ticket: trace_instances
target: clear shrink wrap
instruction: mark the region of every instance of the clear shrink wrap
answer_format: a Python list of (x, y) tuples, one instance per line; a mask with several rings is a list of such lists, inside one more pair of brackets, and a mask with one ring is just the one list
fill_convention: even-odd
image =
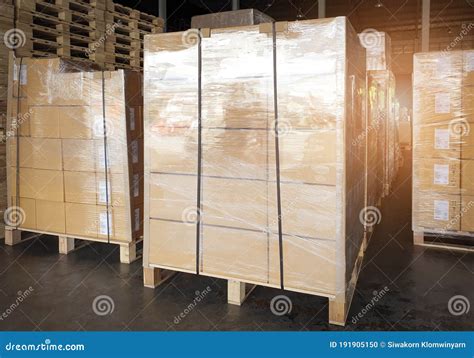
[[(377, 177), (375, 185), (372, 187), (377, 193), (381, 184), (382, 188), (382, 196), (388, 195), (392, 183), (395, 175), (396, 139), (395, 100), (395, 77), (391, 71), (367, 71), (369, 100), (368, 104), (369, 120), (370, 125), (369, 130), (369, 141), (371, 134), (378, 137), (372, 141), (376, 141), (377, 150), (371, 153), (372, 156), (377, 156), (376, 166), (372, 167), (375, 169), (368, 168), (369, 172), (372, 171), (372, 176)], [(369, 144), (368, 148), (372, 148)]]
[(413, 98), (414, 102), (413, 117), (413, 230), (417, 232), (451, 232), (460, 231), (473, 234), (474, 228), (474, 188), (474, 133), (472, 129), (474, 121), (474, 50), (420, 53), (414, 55)]
[(145, 37), (145, 222), (144, 267), (165, 268), (327, 296), (346, 293), (365, 232), (358, 215), (364, 207), (365, 105), (365, 53), (350, 23), (343, 17), (330, 19), (287, 22), (240, 27), (150, 35)]
[(9, 116), (7, 138), (8, 193), (9, 209), (14, 215), (7, 219), (7, 225), (24, 230), (41, 232), (76, 238), (114, 242), (131, 242), (142, 235), (143, 201), (143, 140), (141, 76), (138, 72), (116, 71), (101, 71), (76, 62), (60, 59), (12, 58), (10, 66), (10, 78), (12, 86), (8, 104)]
[(360, 33), (359, 36), (362, 46), (366, 49), (366, 67), (367, 71), (387, 70), (391, 70), (391, 37), (386, 33), (377, 31), (373, 29), (367, 29)]

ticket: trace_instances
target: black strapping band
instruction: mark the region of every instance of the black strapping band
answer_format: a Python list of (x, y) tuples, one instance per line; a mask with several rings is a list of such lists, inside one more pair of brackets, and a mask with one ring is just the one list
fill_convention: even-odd
[[(104, 161), (105, 183), (106, 209), (107, 231), (107, 239), (110, 244), (110, 230), (109, 195), (108, 172), (108, 166), (107, 143), (107, 132), (106, 113), (106, 109), (105, 104), (106, 106), (105, 95), (105, 78), (104, 71), (102, 71), (102, 105), (103, 123), (104, 145)], [(100, 226), (100, 219), (99, 224)]]
[[(18, 69), (18, 73), (17, 80), (18, 84), (17, 97), (17, 102), (16, 117), (14, 127), (10, 124), (10, 133), (12, 129), (15, 131), (16, 143), (16, 202), (16, 206), (20, 208), (20, 145), (20, 115), (21, 107), (20, 103), (21, 91), (21, 72), (23, 64), (23, 57), (20, 57), (20, 63)], [(16, 56), (13, 56), (13, 73), (15, 72)], [(22, 222), (17, 222), (15, 219), (15, 227), (18, 228)], [(7, 131), (7, 135), (9, 134)]]
[(202, 53), (201, 42), (202, 40), (200, 31), (199, 30), (198, 45), (198, 152), (197, 175), (197, 194), (196, 217), (197, 222), (196, 223), (196, 274), (200, 275), (199, 274), (200, 268), (200, 241), (201, 219), (201, 185), (202, 163), (202, 138), (201, 134), (202, 122), (202, 82), (201, 78), (202, 72)]
[(275, 121), (274, 125), (275, 143), (276, 172), (277, 198), (278, 227), (279, 250), (280, 274), (280, 283), (281, 289), (284, 289), (284, 282), (283, 249), (282, 226), (281, 194), (280, 185), (280, 169), (279, 136), (278, 119), (277, 80), (277, 68), (276, 45), (276, 30), (275, 21), (272, 24), (272, 36), (273, 44), (272, 48), (273, 58), (273, 78), (274, 100), (274, 115)]

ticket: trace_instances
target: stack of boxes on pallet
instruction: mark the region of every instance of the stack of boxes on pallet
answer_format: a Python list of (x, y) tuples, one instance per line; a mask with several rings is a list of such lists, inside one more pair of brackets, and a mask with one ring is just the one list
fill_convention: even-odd
[[(395, 114), (395, 78), (391, 70), (391, 39), (386, 33), (371, 31), (359, 34), (362, 45), (366, 48), (367, 54), (368, 112), (368, 137), (369, 143), (368, 148), (377, 148), (377, 150), (371, 150), (368, 154), (368, 164), (369, 176), (368, 189), (373, 192), (371, 203), (380, 202), (380, 198), (388, 195), (396, 175), (396, 164), (397, 128)], [(373, 178), (372, 183), (369, 178)]]
[(474, 229), (474, 158), (474, 51), (462, 51), (421, 53), (414, 56), (414, 105), (413, 138), (413, 228), (415, 234), (415, 243), (423, 243), (423, 233), (462, 233), (472, 236)]
[(12, 214), (6, 231), (7, 243), (13, 244), (21, 238), (19, 230), (53, 234), (68, 242), (65, 251), (71, 250), (74, 238), (121, 244), (122, 261), (128, 261), (134, 258), (135, 244), (142, 235), (142, 211), (143, 203), (142, 174), (143, 168), (141, 75), (137, 72), (112, 71), (101, 72), (69, 60), (19, 58), (11, 62), (11, 89), (8, 112), (10, 135), (7, 140), (8, 199), (10, 208), (16, 208), (17, 212)]
[(0, 43), (0, 216), (0, 237), (3, 237), (4, 229), (4, 221), (1, 219), (7, 207), (6, 156), (5, 138), (6, 136), (6, 116), (8, 92), (8, 55), (10, 50), (18, 44), (21, 39), (12, 29), (14, 28), (14, 8), (10, 1), (6, 0), (0, 0), (0, 32), (2, 36)]
[(163, 22), (160, 18), (150, 15), (116, 4), (111, 1), (99, 0), (84, 1), (80, 0), (20, 0), (16, 1), (17, 10), (16, 27), (25, 34), (25, 44), (17, 49), (17, 55), (39, 57), (53, 57), (57, 56), (93, 62), (112, 70), (116, 68), (137, 69), (142, 68), (143, 50), (141, 43), (145, 34), (162, 32)]
[(146, 285), (155, 286), (160, 268), (188, 272), (229, 279), (229, 292), (235, 282), (242, 287), (249, 283), (330, 297), (330, 322), (344, 324), (362, 257), (364, 229), (358, 215), (364, 207), (365, 177), (365, 115), (365, 53), (354, 30), (345, 17), (330, 19), (302, 21), (216, 29), (200, 29), (201, 41), (188, 42), (186, 36), (196, 34), (197, 30), (146, 36), (145, 41), (145, 230), (144, 260)]

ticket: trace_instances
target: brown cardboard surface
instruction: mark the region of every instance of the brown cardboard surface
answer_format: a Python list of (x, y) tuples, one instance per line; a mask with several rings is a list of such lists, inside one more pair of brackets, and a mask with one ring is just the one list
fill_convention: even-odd
[(417, 158), (445, 158), (460, 159), (461, 155), (461, 144), (463, 144), (463, 150), (464, 148), (464, 140), (452, 127), (449, 122), (437, 123), (428, 123), (414, 128), (414, 151)]
[(36, 229), (44, 232), (65, 233), (66, 222), (65, 217), (65, 210), (63, 202), (57, 202), (41, 200), (36, 200)]
[(444, 230), (460, 230), (461, 224), (460, 216), (461, 198), (459, 195), (445, 195), (432, 192), (419, 192), (414, 197), (414, 206), (413, 210), (414, 224), (414, 228), (419, 227), (427, 229)]
[[(20, 162), (19, 160), (20, 167), (27, 168), (58, 170), (62, 170), (61, 147), (61, 140), (57, 139), (36, 138), (26, 137), (19, 137), (19, 154)], [(16, 146), (12, 140), (11, 148), (15, 150), (11, 152), (10, 162), (16, 164)]]
[(264, 232), (254, 232), (227, 228), (203, 226), (202, 243), (202, 253), (201, 257), (202, 273), (207, 275), (233, 278), (237, 280), (246, 280), (265, 283), (275, 285), (279, 285), (279, 266), (278, 237)]
[(153, 263), (185, 270), (195, 271), (196, 267), (196, 256), (195, 252), (196, 244), (196, 224), (190, 224), (150, 219), (150, 231), (156, 235), (160, 235), (158, 240), (152, 240), (149, 244), (149, 256), (150, 263)]
[[(61, 202), (64, 200), (64, 190), (63, 173), (59, 171), (38, 169), (20, 168), (20, 174), (19, 189), (21, 197), (36, 199), (40, 199), (52, 201)], [(11, 191), (11, 195), (16, 195), (16, 191)]]
[(461, 218), (461, 228), (459, 228), (463, 231), (470, 232), (474, 232), (474, 196), (464, 195), (462, 197), (462, 204), (460, 212)]
[[(150, 178), (149, 182), (150, 188), (150, 203), (149, 216), (154, 219), (158, 218), (163, 219), (181, 221), (191, 221), (195, 220), (197, 200), (196, 189), (197, 191), (197, 176), (174, 175), (160, 174), (150, 174)], [(184, 191), (183, 188), (189, 188)]]
[(334, 292), (337, 290), (336, 283), (337, 270), (343, 267), (336, 267), (341, 264), (338, 259), (336, 246), (335, 242), (321, 240), (307, 239), (291, 236), (286, 236), (283, 238), (284, 265), (284, 282), (286, 287), (296, 289), (309, 291)]
[(415, 162), (414, 169), (414, 175), (417, 180), (416, 187), (420, 190), (455, 194), (460, 193), (461, 179), (460, 181), (461, 168), (459, 160), (451, 159), (438, 159), (424, 158)]

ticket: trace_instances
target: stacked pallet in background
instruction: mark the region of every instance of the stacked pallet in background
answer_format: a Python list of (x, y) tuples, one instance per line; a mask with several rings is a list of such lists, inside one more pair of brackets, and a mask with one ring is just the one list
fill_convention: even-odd
[(105, 20), (106, 26), (112, 26), (114, 30), (112, 35), (107, 36), (105, 43), (105, 48), (106, 56), (105, 61), (108, 67), (116, 67), (134, 69), (139, 69), (143, 68), (143, 50), (144, 36), (148, 34), (163, 33), (164, 20), (162, 19), (119, 4), (114, 3), (110, 0), (106, 0)]
[(150, 15), (104, 0), (91, 1), (73, 0), (20, 0), (16, 1), (17, 10), (16, 27), (25, 34), (25, 44), (17, 49), (17, 55), (21, 56), (42, 57), (60, 57), (96, 63), (110, 70), (117, 68), (138, 69), (142, 68), (143, 49), (141, 44), (145, 34), (162, 32), (163, 22), (160, 18)]
[(6, 149), (5, 145), (6, 127), (6, 118), (8, 89), (8, 55), (11, 48), (15, 46), (17, 42), (22, 40), (12, 30), (14, 27), (14, 9), (9, 0), (0, 0), (0, 33), (2, 36), (0, 43), (0, 237), (4, 236), (4, 213), (7, 208), (6, 171)]
[[(413, 227), (415, 244), (464, 249), (473, 251), (474, 221), (474, 98), (474, 50), (460, 51), (420, 53), (414, 56), (414, 94), (413, 137)], [(425, 240), (430, 236), (436, 236), (434, 241)], [(452, 236), (450, 241), (445, 236)]]
[(364, 207), (365, 166), (365, 53), (352, 27), (344, 16), (331, 19), (285, 22), (201, 31), (201, 44), (185, 42), (186, 32), (152, 35), (145, 37), (145, 189), (144, 278), (146, 286), (156, 287), (167, 269), (228, 279), (229, 303), (241, 304), (246, 296), (246, 284), (255, 284), (329, 297), (329, 322), (344, 325), (362, 261), (364, 229), (358, 215)]
[[(386, 33), (370, 31), (359, 34), (361, 44), (366, 48), (367, 56), (368, 114), (368, 131), (369, 149), (368, 160), (369, 164), (368, 169), (373, 171), (368, 177), (376, 177), (375, 181), (372, 185), (368, 184), (368, 191), (375, 191), (376, 194), (372, 194), (379, 202), (379, 191), (382, 184), (381, 197), (388, 195), (396, 175), (396, 160), (397, 126), (395, 120), (395, 78), (390, 69), (391, 49), (390, 37)], [(370, 147), (379, 149), (370, 151)], [(369, 206), (375, 201), (368, 201)]]
[(61, 59), (44, 59), (18, 58), (13, 60), (13, 55), (10, 67), (10, 89), (8, 105), (8, 131), (13, 134), (7, 138), (8, 199), (10, 208), (15, 210), (8, 219), (5, 235), (7, 244), (14, 244), (21, 241), (21, 231), (49, 234), (59, 236), (60, 252), (66, 253), (73, 249), (75, 239), (120, 244), (121, 262), (131, 262), (136, 256), (136, 244), (142, 236), (142, 224), (143, 191), (142, 186), (143, 156), (141, 77), (139, 72), (121, 70), (101, 72), (77, 62)]

